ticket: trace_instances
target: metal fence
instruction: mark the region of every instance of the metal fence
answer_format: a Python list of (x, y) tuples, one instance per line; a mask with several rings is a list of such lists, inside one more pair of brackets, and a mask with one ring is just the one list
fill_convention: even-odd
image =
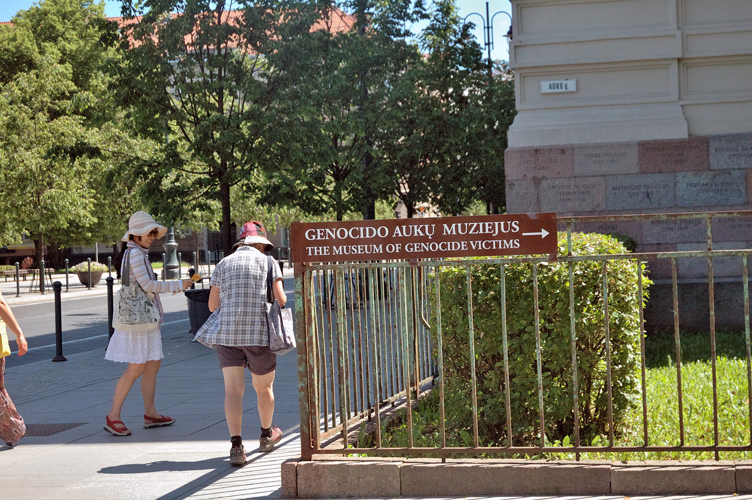
[[(297, 328), (302, 457), (309, 460), (315, 454), (342, 454), (406, 456), (510, 456), (545, 454), (574, 454), (597, 452), (711, 452), (717, 460), (721, 451), (752, 451), (752, 359), (750, 340), (748, 261), (752, 249), (714, 250), (711, 228), (721, 218), (749, 218), (752, 212), (717, 212), (713, 213), (634, 215), (558, 218), (559, 228), (567, 233), (567, 252), (559, 255), (479, 259), (308, 264), (296, 263), (295, 291)], [(609, 286), (612, 264), (623, 260), (634, 266), (638, 299), (639, 351), (637, 398), (642, 410), (639, 446), (621, 444), (613, 418), (614, 385), (609, 325)], [(538, 269), (542, 266), (561, 266), (568, 271), (569, 303), (569, 330), (560, 334), (569, 336), (573, 426), (569, 443), (551, 443), (547, 438), (547, 416), (544, 397), (551, 388), (545, 386), (546, 359), (542, 354), (539, 302)], [(677, 395), (678, 435), (658, 436), (650, 431), (646, 369), (642, 265), (669, 269), (675, 350), (675, 386), (664, 389)], [(721, 259), (740, 264), (739, 276), (730, 278), (740, 283), (743, 307), (743, 335), (746, 348), (746, 387), (736, 396), (746, 400), (747, 411), (737, 418), (745, 421), (745, 436), (732, 443), (722, 440), (716, 361), (716, 310), (714, 266)], [(602, 309), (603, 320), (605, 379), (598, 382), (605, 388), (608, 422), (602, 443), (594, 445), (581, 441), (578, 393), (578, 328), (575, 291), (576, 270), (586, 263), (597, 263), (602, 270), (601, 293), (604, 299), (594, 306)], [(480, 266), (495, 266), (500, 276), (498, 295), (503, 346), (503, 386), (497, 396), (506, 416), (506, 438), (500, 443), (485, 447), (479, 435), (479, 423), (484, 417), (477, 398), (479, 375), (476, 371), (476, 339), (473, 270)], [(451, 333), (441, 319), (441, 270), (452, 267), (466, 272), (467, 302), (463, 307), (467, 317), (468, 401), (472, 415), (471, 441), (460, 446), (448, 444), (446, 416), (444, 341)], [(705, 225), (707, 248), (701, 250), (592, 255), (573, 255), (572, 233), (595, 224), (696, 220)], [(682, 372), (682, 328), (679, 311), (686, 307), (707, 307), (709, 321), (706, 332), (710, 348), (712, 422), (712, 439), (706, 443), (686, 443)], [(515, 401), (509, 389), (511, 378), (508, 356), (508, 311), (517, 305), (507, 303), (507, 290), (518, 285), (505, 279), (508, 267), (523, 264), (531, 267), (534, 310), (528, 325), (535, 336), (535, 365), (530, 368), (537, 380), (537, 400)], [(430, 389), (438, 392), (437, 445), (417, 446), (413, 442), (415, 401)], [(679, 291), (682, 281), (677, 270), (685, 260), (695, 267), (703, 261), (708, 304), (680, 304)], [(514, 442), (514, 406), (522, 404), (539, 416), (536, 444)], [(384, 424), (395, 418), (401, 407), (400, 422), (407, 430), (407, 445), (392, 448), (383, 444)], [(367, 446), (361, 444), (365, 435), (371, 436)]]

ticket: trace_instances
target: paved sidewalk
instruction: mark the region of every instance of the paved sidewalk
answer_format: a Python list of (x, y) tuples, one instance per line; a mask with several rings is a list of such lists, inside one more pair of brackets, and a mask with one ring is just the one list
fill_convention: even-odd
[[(158, 410), (177, 419), (172, 427), (142, 429), (143, 408), (138, 383), (134, 386), (123, 408), (123, 421), (134, 433), (127, 437), (111, 436), (102, 429), (117, 380), (125, 365), (106, 361), (99, 350), (69, 355), (66, 362), (40, 361), (19, 366), (13, 356), (7, 359), (6, 387), (28, 425), (28, 433), (14, 449), (0, 444), (0, 499), (5, 500), (95, 500), (240, 499), (281, 497), (281, 462), (300, 455), (296, 353), (279, 357), (275, 388), (276, 401), (275, 424), (283, 428), (284, 438), (275, 451), (264, 454), (257, 451), (260, 424), (255, 405), (255, 396), (248, 373), (245, 403), (244, 435), (250, 463), (240, 469), (229, 465), (229, 440), (223, 409), (223, 383), (215, 352), (193, 341), (187, 331), (164, 337), (165, 358), (158, 378), (157, 395)], [(18, 300), (0, 282), (0, 287), (9, 303), (53, 300), (53, 295), (25, 294)], [(106, 286), (101, 285), (91, 290), (77, 289), (63, 294), (63, 298), (106, 293)], [(623, 500), (620, 496), (598, 497), (561, 497), (557, 500)], [(662, 497), (674, 499), (720, 499), (733, 497), (720, 495)], [(522, 500), (517, 497), (484, 497)], [(526, 497), (525, 500), (544, 500), (540, 497)], [(734, 499), (752, 499), (743, 494)], [(292, 276), (285, 268), (285, 278)]]
[(250, 498), (259, 497), (276, 498), (280, 496), (280, 464), (285, 460), (299, 455), (297, 382), (295, 354), (279, 357), (275, 384), (276, 402), (275, 421), (284, 431), (283, 442), (274, 452), (263, 454), (256, 451), (260, 426), (249, 375), (245, 401), (244, 438), (250, 461), (243, 469), (229, 466), (229, 440), (223, 409), (223, 382), (214, 351), (191, 341), (188, 333), (165, 339), (165, 357), (158, 381), (157, 394), (158, 410), (177, 419), (174, 426), (143, 430), (143, 408), (138, 383), (134, 387), (123, 408), (123, 420), (134, 434), (127, 437), (111, 436), (102, 429), (116, 382), (125, 366), (104, 360), (102, 352), (94, 351), (69, 356), (67, 362), (55, 363), (42, 361), (14, 367), (12, 358), (7, 361), (6, 382), (9, 393), (28, 424), (28, 435), (13, 449), (0, 445), (0, 477), (3, 499), (99, 499)]

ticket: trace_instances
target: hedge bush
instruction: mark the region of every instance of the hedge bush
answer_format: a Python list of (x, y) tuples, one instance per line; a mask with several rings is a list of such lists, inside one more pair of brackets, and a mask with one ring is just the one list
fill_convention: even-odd
[[(573, 435), (574, 425), (568, 263), (537, 263), (538, 275), (543, 394), (546, 439), (549, 444)], [(480, 446), (507, 445), (505, 384), (500, 293), (500, 265), (479, 264), (471, 266)], [(580, 425), (582, 444), (608, 432), (605, 329), (604, 324), (602, 262), (577, 262), (574, 268), (575, 317)], [(540, 431), (532, 263), (505, 265), (513, 445), (540, 445)], [(441, 303), (446, 412), (448, 439), (456, 445), (467, 445), (473, 430), (469, 349), (466, 269), (465, 265), (440, 267)], [(639, 402), (640, 335), (637, 270), (633, 260), (608, 261), (608, 291), (614, 419), (616, 431), (630, 408)], [(575, 233), (572, 237), (573, 255), (628, 253), (620, 242), (606, 235)], [(566, 255), (566, 233), (559, 235), (559, 255)], [(649, 282), (643, 265), (641, 272), (645, 301)]]

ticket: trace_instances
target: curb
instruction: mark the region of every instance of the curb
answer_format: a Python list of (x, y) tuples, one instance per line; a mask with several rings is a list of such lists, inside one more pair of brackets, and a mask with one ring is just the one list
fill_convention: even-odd
[(690, 461), (640, 461), (630, 462), (580, 461), (459, 460), (442, 463), (440, 459), (415, 459), (396, 461), (373, 459), (346, 459), (330, 457), (314, 457), (314, 461), (287, 460), (282, 466), (282, 495), (289, 498), (438, 497), (465, 496), (593, 496), (598, 495), (647, 496), (698, 495), (732, 495), (752, 493), (752, 461), (726, 461), (712, 462)]

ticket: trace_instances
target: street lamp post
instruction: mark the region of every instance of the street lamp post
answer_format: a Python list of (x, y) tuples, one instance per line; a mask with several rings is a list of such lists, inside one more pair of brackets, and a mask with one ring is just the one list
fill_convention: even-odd
[(466, 23), (468, 18), (474, 15), (481, 17), (481, 26), (483, 30), (484, 44), (487, 50), (489, 84), (491, 83), (493, 75), (493, 64), (491, 54), (494, 45), (493, 22), (497, 14), (504, 14), (508, 16), (510, 21), (510, 28), (506, 35), (510, 40), (512, 36), (512, 29), (511, 25), (512, 21), (512, 17), (508, 12), (502, 11), (497, 11), (491, 16), (489, 13), (489, 2), (485, 2), (486, 10), (485, 18), (481, 13), (473, 12), (465, 16), (464, 20)]
[(181, 274), (180, 264), (177, 258), (176, 251), (178, 245), (174, 237), (174, 227), (169, 227), (167, 231), (167, 236), (166, 241), (164, 244), (165, 253), (166, 257), (164, 262), (163, 279), (179, 279)]

